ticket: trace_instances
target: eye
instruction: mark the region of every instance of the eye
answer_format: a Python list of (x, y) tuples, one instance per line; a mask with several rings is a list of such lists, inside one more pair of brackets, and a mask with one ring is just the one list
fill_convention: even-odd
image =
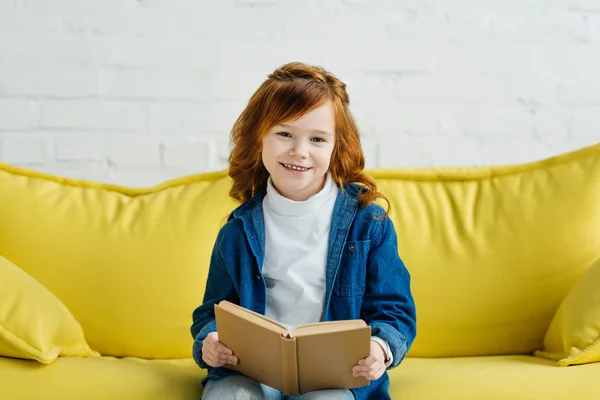
[(276, 134), (283, 137), (291, 137), (291, 133), (287, 132), (277, 132)]
[(325, 141), (326, 140), (320, 137), (313, 137), (311, 140), (318, 143), (324, 143)]

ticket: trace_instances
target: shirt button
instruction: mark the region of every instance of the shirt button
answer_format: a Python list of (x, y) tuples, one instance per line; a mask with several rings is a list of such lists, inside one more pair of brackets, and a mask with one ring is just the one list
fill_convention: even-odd
[(261, 278), (262, 277), (258, 274), (255, 276), (256, 280), (260, 280)]
[(356, 247), (355, 244), (351, 244), (348, 246), (348, 250), (351, 252), (353, 252), (354, 251)]

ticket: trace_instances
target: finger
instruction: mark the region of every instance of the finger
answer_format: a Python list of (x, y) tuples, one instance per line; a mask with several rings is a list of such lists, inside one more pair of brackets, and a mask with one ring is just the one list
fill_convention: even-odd
[(224, 363), (228, 363), (233, 356), (222, 352), (216, 352), (213, 354), (213, 358), (219, 362)]
[(219, 356), (219, 361), (223, 362), (225, 364), (229, 364), (236, 365), (238, 361), (237, 357), (235, 357), (235, 356), (222, 353)]
[(376, 362), (378, 361), (374, 360), (367, 359), (361, 363), (360, 363), (355, 367), (361, 368), (361, 370), (371, 368), (378, 363)]
[(209, 365), (214, 368), (220, 367), (224, 364), (213, 358), (209, 357), (208, 357), (205, 360), (205, 362)]
[(357, 375), (364, 375), (369, 372), (375, 370), (371, 367), (354, 367), (356, 368), (352, 371), (357, 373)]
[(207, 350), (212, 354), (224, 354), (228, 356), (234, 355), (233, 354), (232, 350), (225, 346), (219, 343), (214, 343), (211, 345), (207, 346)]
[(358, 376), (364, 376), (371, 371), (371, 369), (366, 367), (358, 366), (359, 367), (354, 367), (352, 371), (353, 372), (353, 376), (357, 377)]
[(233, 356), (226, 355), (222, 353), (217, 353), (207, 357), (212, 363), (211, 367), (221, 367), (226, 364), (237, 365), (239, 361), (237, 357)]
[(215, 354), (218, 350), (218, 346), (219, 342), (217, 342), (213, 341), (208, 338), (203, 342), (202, 351), (203, 353), (206, 352), (211, 354)]
[(231, 355), (233, 354), (232, 350), (227, 347), (220, 342), (215, 342), (213, 346), (213, 347), (215, 350), (215, 351), (229, 355)]
[[(208, 349), (204, 352), (203, 350), (203, 359), (208, 360), (214, 364), (217, 363), (222, 363), (225, 361), (221, 359), (220, 354), (212, 349)], [(214, 368), (214, 365), (210, 365), (213, 366)]]
[(377, 369), (366, 373), (365, 377), (369, 380), (376, 380), (380, 378), (383, 374), (384, 372), (384, 368), (379, 368)]
[(353, 367), (353, 374), (355, 374), (355, 376), (361, 376), (359, 375), (367, 376), (374, 373), (374, 372), (379, 371), (386, 366), (382, 363), (377, 363), (375, 364), (366, 366), (364, 365), (357, 366)]
[(359, 361), (359, 365), (364, 366), (372, 365), (376, 363), (377, 361), (376, 357), (372, 356), (368, 356), (368, 357)]
[(229, 360), (229, 356), (221, 353), (217, 353), (214, 357), (215, 360), (220, 363), (225, 363)]
[(239, 361), (237, 357), (236, 357), (232, 354), (228, 354), (232, 352), (231, 351), (227, 352), (221, 352), (215, 351), (215, 352), (211, 354), (212, 358), (218, 362), (222, 364), (228, 364), (237, 365), (238, 361)]

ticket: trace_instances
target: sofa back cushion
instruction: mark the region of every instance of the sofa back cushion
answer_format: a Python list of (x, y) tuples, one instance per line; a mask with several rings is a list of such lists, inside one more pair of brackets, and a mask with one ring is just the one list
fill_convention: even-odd
[(201, 303), (212, 248), (217, 232), (235, 205), (228, 197), (229, 181), (224, 173), (205, 174), (176, 180), (151, 189), (133, 189), (61, 178), (8, 166), (0, 165), (0, 253), (13, 261), (47, 288), (65, 304), (80, 324), (90, 346), (104, 355), (155, 358), (191, 357), (191, 312)]
[(412, 285), (417, 311), (417, 336), (409, 355), (428, 357), (530, 353), (542, 347), (545, 333), (559, 305), (577, 279), (600, 255), (600, 144), (542, 161), (520, 165), (475, 168), (383, 171), (372, 171), (381, 191), (391, 199), (393, 218), (398, 235), (399, 252), (412, 275)]

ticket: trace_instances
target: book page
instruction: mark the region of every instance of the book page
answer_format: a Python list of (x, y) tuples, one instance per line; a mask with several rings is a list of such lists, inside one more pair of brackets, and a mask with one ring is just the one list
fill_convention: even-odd
[(321, 333), (342, 331), (356, 329), (367, 326), (363, 320), (342, 320), (340, 321), (334, 321), (320, 322), (301, 325), (290, 330), (291, 337), (296, 336), (296, 337), (304, 335), (317, 334)]
[(219, 302), (218, 306), (232, 314), (275, 332), (285, 335), (288, 329), (285, 325), (263, 315), (233, 303), (224, 300), (224, 301)]

